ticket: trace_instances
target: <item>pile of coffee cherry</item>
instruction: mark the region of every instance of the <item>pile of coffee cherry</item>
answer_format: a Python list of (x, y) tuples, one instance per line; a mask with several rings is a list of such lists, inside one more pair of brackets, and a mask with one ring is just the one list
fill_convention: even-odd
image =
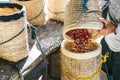
[(66, 33), (67, 36), (74, 40), (74, 42), (67, 42), (67, 45), (66, 43), (65, 48), (69, 50), (70, 51), (78, 53), (83, 53), (87, 52), (92, 51), (98, 48), (98, 47), (95, 42), (91, 42), (92, 35), (93, 34), (89, 32), (88, 29), (73, 29), (75, 30), (71, 30)]
[(86, 29), (74, 29), (76, 30), (71, 30), (66, 33), (67, 37), (68, 36), (75, 41), (76, 44), (85, 44), (89, 42), (92, 37), (90, 32)]

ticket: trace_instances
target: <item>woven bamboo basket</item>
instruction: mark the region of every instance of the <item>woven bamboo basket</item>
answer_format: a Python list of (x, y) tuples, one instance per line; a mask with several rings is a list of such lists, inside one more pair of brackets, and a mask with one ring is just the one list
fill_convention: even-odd
[(88, 5), (86, 5), (88, 10), (100, 10), (100, 5), (99, 7), (100, 0), (89, 0), (87, 4)]
[(69, 1), (66, 6), (65, 11), (65, 15), (64, 13), (65, 17), (64, 22), (64, 27), (65, 27), (72, 24), (79, 22), (79, 19), (82, 12), (82, 0), (69, 0)]
[(89, 5), (88, 6), (89, 10), (88, 10), (85, 12), (83, 12), (82, 1), (83, 0), (73, 0), (69, 1), (69, 2), (66, 7), (65, 12), (65, 18), (64, 25), (65, 29), (69, 28), (73, 28), (68, 26), (70, 25), (77, 24), (78, 26), (76, 27), (83, 27), (87, 28), (91, 27), (96, 29), (100, 29), (103, 28), (103, 24), (99, 21), (98, 20), (98, 15), (101, 15), (100, 8), (99, 10), (97, 3), (96, 6), (91, 6), (89, 7), (90, 3), (92, 5), (96, 2), (94, 2), (90, 0)]
[(99, 44), (97, 43), (98, 48), (92, 51), (91, 51), (84, 53), (78, 53), (72, 52), (66, 49), (65, 46), (67, 42), (75, 42), (71, 38), (66, 35), (67, 32), (71, 30), (82, 29), (87, 29), (90, 33), (92, 37), (91, 42), (94, 42), (99, 37), (98, 30), (99, 28), (100, 30), (103, 26), (103, 24), (98, 21), (97, 16), (99, 14), (100, 14), (99, 10), (94, 10), (91, 8), (89, 8), (89, 11), (83, 11), (82, 2), (82, 0), (70, 0), (70, 1), (67, 5), (65, 11), (65, 19), (64, 23), (63, 36), (65, 40), (62, 42), (61, 49), (62, 54), (61, 55), (61, 63), (62, 75), (61, 79), (64, 80), (102, 80), (101, 75), (102, 59), (101, 52), (101, 48)]
[[(61, 49), (61, 53), (62, 51), (61, 58), (61, 63), (62, 75), (61, 79), (64, 80), (78, 80), (80, 78), (82, 80), (86, 80), (85, 78), (87, 78), (87, 79), (88, 80), (101, 80), (100, 73), (101, 69), (100, 71), (101, 67), (101, 49), (100, 45), (99, 48), (93, 51), (85, 53), (77, 53), (71, 52), (65, 48), (66, 41), (65, 40), (62, 42)], [(91, 77), (89, 78), (86, 77)], [(93, 75), (95, 76), (92, 76)]]
[(10, 14), (4, 15), (0, 15), (0, 27), (1, 25), (0, 32), (0, 58), (10, 61), (17, 62), (22, 59), (26, 57), (27, 57), (28, 53), (29, 53), (28, 44), (27, 29), (26, 19), (25, 12), (25, 7), (21, 5), (13, 3), (0, 3), (0, 8), (3, 8), (4, 10), (4, 7), (12, 7), (9, 9), (16, 8), (18, 9), (18, 11)]
[(4, 62), (1, 62), (0, 60), (0, 80), (20, 80), (19, 71), (15, 68)]
[(12, 2), (24, 5), (26, 7), (27, 19), (30, 23), (36, 26), (40, 26), (44, 25), (45, 21), (45, 17), (44, 8), (44, 0), (25, 0), (27, 1), (23, 0), (25, 1), (15, 0), (11, 0), (11, 2)]
[[(70, 38), (66, 37), (65, 35), (65, 33), (71, 30), (76, 29), (90, 29), (90, 32), (92, 32), (92, 36), (93, 36), (92, 40), (95, 40), (101, 36), (98, 32), (98, 30), (103, 28), (103, 22), (102, 24), (99, 20), (98, 22), (98, 15), (101, 15), (101, 13), (98, 7), (98, 6), (97, 2), (95, 5), (96, 0), (95, 2), (92, 0), (91, 0), (87, 3), (89, 3), (88, 8), (90, 9), (85, 12), (83, 10), (82, 4), (82, 0), (71, 0), (71, 2), (70, 0), (66, 6), (65, 12), (65, 16), (64, 27), (63, 32), (64, 38), (67, 38), (68, 41), (71, 41)], [(89, 5), (93, 5), (94, 3), (94, 6), (90, 6), (89, 8)]]
[(51, 19), (52, 19), (64, 22), (64, 15), (66, 4), (67, 4), (69, 0), (48, 0), (48, 18)]

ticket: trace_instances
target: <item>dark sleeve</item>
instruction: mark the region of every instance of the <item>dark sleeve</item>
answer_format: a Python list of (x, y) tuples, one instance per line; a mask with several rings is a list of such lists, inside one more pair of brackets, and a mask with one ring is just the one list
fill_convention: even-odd
[[(104, 9), (102, 12), (102, 17), (106, 19), (107, 18), (107, 14), (109, 10), (109, 6), (106, 7), (106, 5), (102, 9)], [(105, 7), (106, 7), (106, 8)], [(104, 8), (105, 8), (105, 9)]]

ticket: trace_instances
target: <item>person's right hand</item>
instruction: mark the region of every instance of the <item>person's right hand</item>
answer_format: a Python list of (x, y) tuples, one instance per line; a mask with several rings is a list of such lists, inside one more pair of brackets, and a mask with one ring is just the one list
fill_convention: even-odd
[(117, 25), (114, 24), (103, 18), (99, 17), (98, 16), (99, 21), (103, 23), (104, 25), (103, 29), (99, 30), (99, 33), (104, 36), (105, 36), (111, 33), (115, 33), (115, 28), (116, 30)]

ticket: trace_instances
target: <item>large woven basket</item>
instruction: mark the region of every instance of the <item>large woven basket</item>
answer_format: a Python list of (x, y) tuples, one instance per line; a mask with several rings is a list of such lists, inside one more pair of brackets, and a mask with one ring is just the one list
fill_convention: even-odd
[(68, 0), (48, 0), (48, 18), (50, 19), (59, 20), (57, 21), (62, 21), (63, 23), (64, 19), (64, 15), (66, 4), (70, 1)]
[[(64, 28), (65, 26), (64, 30), (68, 29), (69, 27), (69, 29), (72, 28), (90, 28), (95, 29), (93, 28), (97, 29), (101, 29), (103, 26), (103, 24), (99, 21), (98, 20), (98, 15), (101, 15), (101, 11), (100, 13), (99, 9), (97, 10), (96, 11), (96, 6), (92, 6), (92, 8), (90, 5), (89, 9), (90, 8), (88, 11), (84, 12), (83, 9), (82, 4), (82, 0), (70, 0), (66, 7), (65, 11), (65, 15)], [(93, 2), (91, 5), (95, 3), (96, 2), (94, 2), (90, 0), (91, 2), (89, 3)], [(72, 26), (72, 27), (70, 26), (74, 24), (78, 26)], [(93, 9), (94, 7), (95, 9), (95, 10)]]
[(20, 10), (11, 14), (0, 16), (0, 58), (10, 61), (17, 62), (22, 59), (26, 57), (27, 57), (29, 51), (28, 46), (27, 30), (27, 26), (26, 21), (27, 21), (25, 15), (25, 7), (21, 5), (12, 3), (0, 3), (0, 8), (8, 7), (15, 8), (19, 9)]
[(82, 12), (82, 0), (69, 0), (69, 1), (66, 6), (65, 11), (65, 16), (64, 23), (64, 27), (67, 27), (65, 26), (70, 25), (78, 22), (81, 14)]
[(101, 36), (98, 32), (98, 29), (102, 29), (103, 27), (103, 22), (102, 24), (99, 20), (98, 22), (98, 15), (101, 15), (101, 12), (100, 12), (97, 4), (92, 0), (90, 0), (89, 5), (87, 6), (92, 5), (94, 6), (90, 6), (88, 11), (83, 11), (83, 6), (82, 8), (83, 3), (82, 5), (82, 0), (70, 0), (66, 6), (65, 13), (65, 18), (64, 25), (63, 34), (64, 38), (66, 38), (69, 42), (70, 40), (69, 38), (65, 36), (66, 32), (67, 32), (74, 29), (89, 29), (92, 34), (92, 40), (95, 40)]
[(22, 1), (18, 0), (11, 0), (11, 2), (12, 2), (24, 5), (26, 8), (27, 18), (30, 23), (36, 26), (41, 26), (45, 23), (45, 19), (44, 6), (44, 0), (28, 0), (24, 1), (20, 0)]
[(78, 53), (72, 52), (66, 49), (65, 46), (66, 42), (71, 42), (71, 41), (75, 42), (70, 37), (66, 36), (66, 32), (71, 31), (69, 30), (82, 29), (89, 29), (87, 30), (91, 33), (92, 37), (93, 40), (90, 41), (92, 42), (96, 39), (97, 39), (99, 35), (98, 34), (98, 29), (101, 29), (103, 26), (103, 24), (99, 22), (97, 18), (97, 14), (100, 12), (95, 10), (83, 11), (82, 0), (70, 0), (66, 7), (65, 12), (65, 19), (64, 24), (63, 37), (66, 39), (62, 42), (61, 49), (61, 53), (62, 51), (61, 58), (61, 63), (62, 75), (61, 79), (64, 80), (102, 80), (101, 76), (100, 74), (102, 65), (101, 54), (101, 48), (99, 44), (98, 43), (98, 48), (96, 50), (84, 53)]
[(0, 80), (20, 80), (19, 71), (17, 69), (10, 65), (5, 62), (0, 61)]
[(61, 55), (61, 63), (62, 75), (61, 79), (64, 80), (77, 80), (79, 79), (84, 80), (84, 79), (86, 80), (86, 78), (89, 80), (101, 80), (100, 73), (101, 68), (100, 70), (102, 64), (101, 63), (101, 49), (100, 45), (99, 48), (93, 51), (85, 53), (78, 53), (70, 52), (69, 50), (65, 49), (65, 45), (66, 41), (63, 41), (61, 47), (62, 54)]
[(89, 0), (87, 4), (86, 5), (88, 10), (100, 10), (100, 5), (99, 7), (100, 0)]

